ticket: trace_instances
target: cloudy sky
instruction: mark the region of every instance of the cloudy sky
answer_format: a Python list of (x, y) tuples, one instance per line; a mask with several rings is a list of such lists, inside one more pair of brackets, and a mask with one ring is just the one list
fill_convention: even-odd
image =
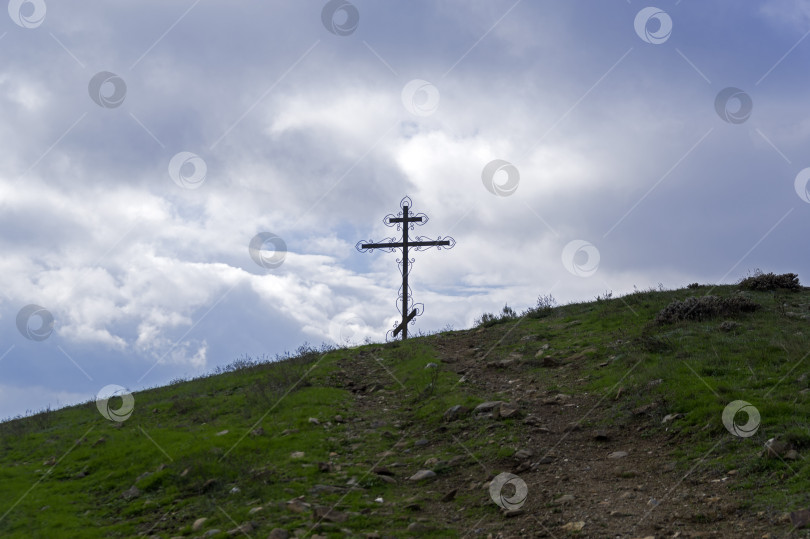
[(397, 254), (356, 251), (355, 243), (400, 235), (382, 222), (406, 194), (431, 220), (411, 233), (434, 239), (452, 236), (455, 248), (414, 253), (410, 290), (426, 310), (409, 331), (470, 327), (482, 312), (531, 307), (538, 295), (550, 293), (561, 303), (658, 286), (677, 288), (692, 282), (733, 283), (751, 269), (795, 273), (810, 281), (810, 260), (803, 240), (810, 225), (810, 93), (810, 3), (806, 0), (731, 1), (545, 1), (516, 0), (332, 1), (162, 0), (86, 1), (12, 0), (0, 22), (0, 115), (0, 222), (0, 418), (91, 399), (111, 383), (133, 391), (210, 371), (243, 355), (278, 354), (307, 342), (382, 340), (397, 320)]

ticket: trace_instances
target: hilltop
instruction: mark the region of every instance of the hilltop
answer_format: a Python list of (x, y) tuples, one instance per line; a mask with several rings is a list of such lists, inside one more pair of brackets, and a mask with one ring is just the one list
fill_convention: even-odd
[[(810, 383), (806, 358), (810, 347), (810, 289), (798, 286), (798, 280), (761, 277), (732, 286), (691, 285), (679, 290), (651, 290), (556, 307), (546, 297), (522, 316), (506, 308), (500, 316), (484, 315), (476, 328), (440, 333), (397, 342), (331, 350), (304, 349), (280, 362), (239, 361), (222, 373), (134, 394), (135, 412), (125, 421), (106, 420), (93, 402), (0, 424), (0, 534), (4, 537), (489, 537), (810, 537), (800, 510), (810, 507)], [(499, 507), (490, 496), (491, 481), (505, 471), (517, 476), (499, 491), (511, 511)], [(735, 416), (725, 407), (736, 400), (750, 404)]]

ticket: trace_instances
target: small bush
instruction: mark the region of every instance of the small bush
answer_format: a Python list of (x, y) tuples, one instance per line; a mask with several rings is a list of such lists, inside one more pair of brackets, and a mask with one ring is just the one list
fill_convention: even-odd
[(551, 314), (557, 303), (555, 299), (550, 293), (546, 295), (542, 295), (538, 297), (536, 306), (527, 310), (524, 315), (530, 318), (542, 318)]
[(485, 313), (478, 319), (474, 322), (476, 327), (490, 327), (496, 324), (517, 318), (517, 314), (512, 308), (507, 305), (505, 305), (502, 310), (501, 314), (497, 316), (490, 313)]
[(235, 372), (256, 366), (259, 363), (248, 355), (244, 355), (236, 359), (224, 366), (216, 366), (214, 372), (216, 374)]
[(481, 317), (475, 321), (475, 327), (489, 327), (493, 325), (498, 322), (498, 317), (497, 317), (491, 313), (483, 313)]
[(613, 296), (613, 292), (611, 291), (606, 291), (601, 295), (594, 296), (597, 303), (601, 303), (601, 302), (610, 300)]
[(688, 285), (687, 284), (687, 289), (695, 289), (699, 288), (700, 284), (696, 282)]
[(760, 305), (742, 296), (734, 296), (726, 298), (721, 298), (717, 296), (710, 295), (699, 297), (689, 297), (682, 301), (674, 300), (656, 315), (654, 322), (659, 325), (677, 322), (683, 320), (703, 320), (720, 316), (729, 316), (744, 312), (752, 312), (758, 309)]
[(754, 275), (748, 277), (741, 280), (738, 286), (742, 289), (760, 291), (766, 290), (785, 289), (797, 291), (802, 288), (799, 282), (798, 275), (793, 273), (787, 273), (779, 275), (772, 273), (763, 273), (757, 269)]

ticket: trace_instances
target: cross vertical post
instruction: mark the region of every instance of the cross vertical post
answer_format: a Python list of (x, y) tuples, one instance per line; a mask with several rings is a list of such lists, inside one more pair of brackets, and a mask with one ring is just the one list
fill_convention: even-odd
[(423, 225), (428, 221), (427, 215), (420, 213), (415, 215), (409, 210), (412, 206), (410, 198), (405, 196), (400, 203), (402, 211), (396, 216), (389, 214), (382, 220), (386, 226), (395, 226), (403, 232), (401, 240), (397, 242), (393, 237), (386, 238), (380, 242), (374, 243), (371, 239), (367, 242), (359, 241), (355, 248), (361, 252), (376, 249), (382, 249), (391, 252), (398, 248), (402, 248), (403, 260), (397, 260), (403, 279), (401, 295), (401, 322), (395, 325), (394, 329), (389, 331), (395, 338), (401, 331), (403, 340), (407, 338), (407, 326), (416, 316), (421, 315), (424, 309), (423, 303), (413, 304), (412, 295), (409, 290), (408, 277), (411, 266), (414, 261), (409, 258), (409, 247), (418, 252), (435, 246), (439, 251), (443, 247), (449, 249), (455, 246), (455, 240), (451, 237), (439, 238), (434, 240), (421, 236), (416, 236), (416, 241), (410, 241), (408, 230), (414, 230), (414, 224)]
[(403, 228), (403, 238), (402, 242), (403, 246), (403, 262), (404, 266), (402, 292), (402, 320), (401, 324), (402, 340), (407, 339), (407, 323), (406, 319), (408, 314), (408, 275), (409, 271), (408, 246), (408, 223), (407, 219), (409, 211), (409, 205), (405, 203), (402, 207), (405, 221)]

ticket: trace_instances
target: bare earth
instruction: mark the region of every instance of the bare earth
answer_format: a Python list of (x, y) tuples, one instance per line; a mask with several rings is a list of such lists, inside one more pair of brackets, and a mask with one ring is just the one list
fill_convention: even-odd
[[(753, 512), (746, 507), (746, 491), (731, 489), (739, 478), (722, 470), (710, 471), (698, 461), (688, 468), (671, 456), (676, 443), (660, 426), (661, 410), (639, 410), (619, 427), (601, 427), (621, 400), (616, 390), (605, 396), (570, 390), (568, 395), (543, 390), (554, 380), (561, 387), (586, 387), (576, 361), (540, 371), (518, 362), (499, 369), (487, 365), (487, 352), (492, 343), (472, 331), (444, 335), (438, 343), (442, 367), (465, 377), (466, 389), (489, 401), (499, 392), (520, 409), (520, 418), (511, 428), (497, 419), (471, 416), (434, 428), (409, 421), (408, 404), (400, 402), (396, 392), (375, 391), (375, 384), (391, 386), (391, 375), (369, 354), (346, 361), (343, 366), (352, 379), (335, 380), (353, 391), (366, 424), (383, 408), (401, 410), (401, 428), (392, 440), (394, 455), (380, 464), (394, 462), (408, 442), (426, 438), (428, 444), (408, 450), (409, 455), (423, 451), (426, 457), (440, 453), (456, 455), (459, 462), (450, 471), (418, 486), (406, 480), (416, 469), (392, 469), (403, 488), (403, 500), (412, 505), (415, 537), (441, 526), (457, 531), (459, 536), (474, 537), (723, 538), (804, 537), (806, 532), (793, 531), (785, 513)], [(489, 443), (502, 444), (509, 433), (517, 438), (509, 445), (532, 452), (529, 458), (509, 458), (480, 463), (466, 448), (472, 437), (481, 435), (458, 427), (466, 422), (484, 422)], [(506, 517), (489, 496), (488, 481), (501, 472), (512, 472), (525, 481), (528, 493), (520, 512)]]

